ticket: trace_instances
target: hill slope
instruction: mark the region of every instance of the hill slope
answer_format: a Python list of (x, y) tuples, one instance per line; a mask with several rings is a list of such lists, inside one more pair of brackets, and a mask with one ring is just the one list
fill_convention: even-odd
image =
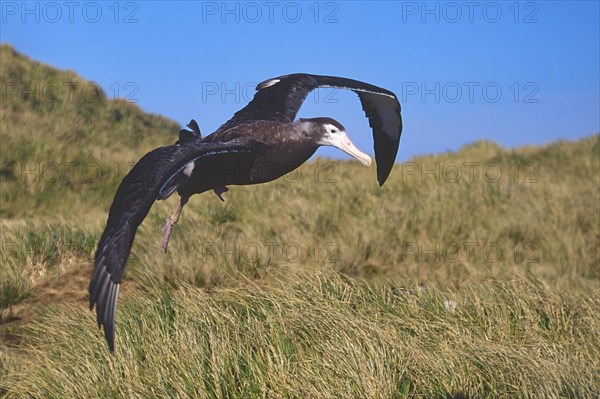
[(168, 255), (159, 249), (162, 223), (176, 205), (176, 198), (156, 204), (139, 230), (125, 276), (118, 315), (116, 357), (107, 356), (102, 337), (86, 304), (86, 290), (92, 268), (92, 257), (118, 183), (131, 165), (150, 149), (175, 141), (179, 126), (163, 117), (146, 114), (130, 103), (108, 99), (97, 86), (75, 75), (32, 61), (5, 45), (0, 47), (0, 74), (3, 84), (0, 131), (0, 354), (0, 391), (11, 397), (132, 397), (170, 396), (317, 397), (363, 396), (378, 397), (462, 397), (551, 396), (584, 397), (600, 390), (600, 382), (593, 371), (600, 369), (600, 252), (599, 135), (584, 140), (508, 150), (488, 141), (471, 144), (457, 152), (416, 158), (396, 166), (384, 188), (377, 188), (374, 170), (355, 163), (320, 159), (275, 182), (253, 187), (233, 187), (223, 204), (211, 194), (192, 198), (174, 232)]
[(177, 138), (178, 126), (174, 122), (162, 117), (145, 113), (135, 105), (119, 99), (109, 99), (99, 86), (92, 82), (86, 81), (72, 72), (59, 70), (30, 60), (7, 45), (1, 45), (0, 50), (0, 78), (3, 83), (2, 88), (0, 139), (2, 146), (0, 150), (0, 174), (3, 186), (0, 208), (0, 216), (10, 217), (55, 214), (58, 207), (61, 212), (68, 211), (70, 202), (76, 200), (72, 195), (83, 197), (94, 205), (109, 195), (118, 177), (123, 175), (140, 154), (158, 146), (172, 143)]

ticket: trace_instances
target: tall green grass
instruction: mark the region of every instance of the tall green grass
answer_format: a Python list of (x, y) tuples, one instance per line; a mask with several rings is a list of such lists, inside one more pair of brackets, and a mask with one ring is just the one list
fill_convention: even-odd
[(535, 279), (491, 278), (486, 284), (453, 289), (422, 289), (413, 281), (404, 286), (375, 287), (331, 272), (303, 274), (294, 281), (273, 279), (269, 285), (257, 285), (248, 281), (233, 288), (205, 291), (186, 285), (177, 290), (153, 287), (145, 295), (131, 294), (122, 304), (118, 322), (117, 349), (114, 355), (108, 354), (91, 314), (78, 305), (51, 311), (30, 327), (23, 361), (4, 383), (10, 397), (96, 397), (100, 398), (291, 397), (337, 398), (342, 397), (424, 397), (435, 398), (458, 397), (592, 397), (600, 391), (600, 321), (597, 314), (600, 298), (599, 293), (561, 292)]

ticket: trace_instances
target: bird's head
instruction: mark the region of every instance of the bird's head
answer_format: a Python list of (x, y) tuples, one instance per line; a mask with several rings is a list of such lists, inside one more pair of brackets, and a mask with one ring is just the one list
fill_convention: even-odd
[(352, 156), (366, 166), (370, 166), (372, 161), (371, 157), (367, 154), (359, 150), (350, 139), (344, 127), (334, 119), (326, 117), (318, 117), (320, 118), (300, 119), (300, 123), (306, 123), (310, 124), (310, 129), (314, 134), (318, 145), (332, 146), (337, 148)]

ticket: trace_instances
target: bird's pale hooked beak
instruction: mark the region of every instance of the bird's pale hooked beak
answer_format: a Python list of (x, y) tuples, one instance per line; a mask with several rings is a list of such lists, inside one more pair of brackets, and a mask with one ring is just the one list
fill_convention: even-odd
[(371, 157), (367, 154), (359, 150), (355, 145), (350, 139), (346, 133), (339, 134), (341, 135), (336, 135), (336, 140), (332, 141), (332, 145), (341, 150), (352, 156), (367, 167), (371, 165), (372, 161)]

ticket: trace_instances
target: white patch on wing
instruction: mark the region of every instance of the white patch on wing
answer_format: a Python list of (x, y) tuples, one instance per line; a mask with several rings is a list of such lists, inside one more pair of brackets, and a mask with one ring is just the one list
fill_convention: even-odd
[(269, 87), (272, 86), (277, 83), (280, 82), (280, 79), (271, 79), (260, 83), (257, 87), (256, 90), (258, 91)]
[(190, 177), (192, 173), (195, 166), (195, 162), (194, 161), (190, 161), (192, 162), (187, 163), (184, 168), (183, 171), (184, 175)]
[(309, 132), (312, 126), (312, 122), (307, 121), (300, 119), (300, 126), (303, 131), (307, 133)]
[[(189, 162), (174, 172), (163, 184), (158, 192), (162, 192), (168, 185), (171, 181), (178, 173), (183, 171), (192, 164), (190, 174), (195, 166), (195, 161), (199, 159), (213, 155), (217, 155), (225, 153), (233, 153), (248, 152), (248, 150), (238, 149), (224, 148), (226, 149), (217, 149), (205, 152), (205, 153), (193, 159)], [(230, 141), (233, 142), (238, 139)]]

